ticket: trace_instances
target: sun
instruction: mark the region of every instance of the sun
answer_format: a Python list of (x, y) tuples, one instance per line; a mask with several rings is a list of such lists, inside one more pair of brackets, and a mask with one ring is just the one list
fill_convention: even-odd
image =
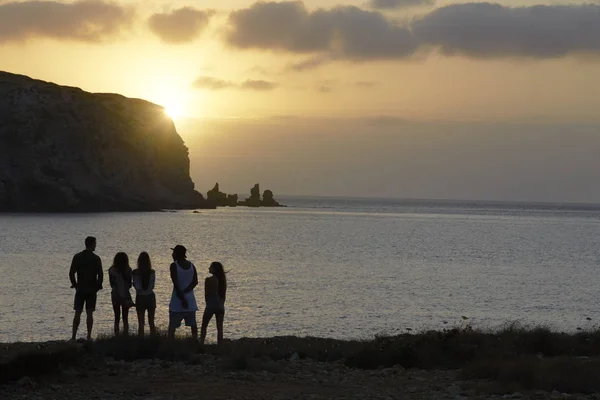
[(187, 111), (185, 98), (182, 96), (165, 96), (166, 98), (161, 102), (164, 108), (165, 114), (170, 118), (174, 120), (186, 116)]
[(173, 119), (176, 119), (184, 115), (182, 106), (176, 105), (168, 105), (164, 107), (164, 111), (166, 115)]

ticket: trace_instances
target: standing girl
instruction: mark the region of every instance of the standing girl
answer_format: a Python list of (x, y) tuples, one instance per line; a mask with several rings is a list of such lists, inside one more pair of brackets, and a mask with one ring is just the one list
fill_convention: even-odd
[(114, 326), (114, 332), (117, 337), (119, 334), (119, 325), (122, 314), (123, 326), (123, 331), (124, 335), (128, 335), (129, 330), (128, 317), (129, 308), (134, 306), (131, 296), (130, 291), (132, 284), (132, 270), (129, 265), (129, 260), (127, 254), (123, 252), (120, 252), (115, 255), (113, 265), (108, 269), (110, 285), (112, 289), (111, 296), (115, 319)]
[(155, 319), (156, 299), (154, 291), (155, 281), (155, 272), (152, 267), (150, 258), (148, 252), (142, 252), (139, 256), (137, 262), (137, 267), (133, 272), (133, 284), (136, 291), (136, 308), (138, 319), (138, 334), (140, 337), (144, 336), (145, 314), (147, 310), (148, 316), (148, 321), (151, 335), (156, 335)]
[(223, 326), (225, 310), (224, 305), (226, 297), (227, 285), (226, 277), (223, 265), (219, 262), (212, 262), (208, 271), (213, 275), (205, 279), (205, 297), (206, 305), (203, 316), (201, 330), (201, 344), (204, 344), (207, 332), (208, 325), (213, 315), (215, 316), (217, 328), (217, 340), (220, 345), (223, 341)]

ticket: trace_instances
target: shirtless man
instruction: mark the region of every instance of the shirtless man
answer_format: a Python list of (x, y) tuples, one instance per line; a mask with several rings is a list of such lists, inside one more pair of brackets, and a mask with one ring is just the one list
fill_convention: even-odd
[(80, 322), (81, 315), (85, 307), (87, 319), (87, 340), (91, 340), (91, 336), (93, 325), (93, 313), (95, 309), (97, 297), (97, 292), (102, 289), (103, 277), (102, 265), (100, 257), (94, 254), (96, 247), (96, 238), (92, 237), (86, 237), (85, 242), (86, 250), (76, 254), (73, 258), (69, 274), (71, 285), (76, 291), (74, 299), (74, 305), (75, 315), (73, 321), (72, 335), (71, 340), (75, 341)]

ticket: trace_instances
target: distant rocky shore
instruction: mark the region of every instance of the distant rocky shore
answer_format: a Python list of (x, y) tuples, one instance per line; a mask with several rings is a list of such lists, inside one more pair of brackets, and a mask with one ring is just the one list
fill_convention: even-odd
[(273, 192), (269, 190), (264, 191), (261, 199), (260, 189), (260, 185), (256, 184), (251, 188), (249, 197), (240, 202), (237, 194), (228, 194), (220, 191), (219, 183), (216, 183), (214, 187), (207, 192), (207, 200), (218, 207), (235, 207), (239, 206), (254, 207), (286, 207), (275, 200)]

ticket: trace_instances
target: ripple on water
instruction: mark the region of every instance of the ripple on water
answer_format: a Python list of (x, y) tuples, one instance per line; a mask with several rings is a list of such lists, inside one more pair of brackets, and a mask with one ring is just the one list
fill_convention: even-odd
[[(462, 323), (460, 315), (468, 315), (470, 324), (497, 325), (516, 320), (570, 330), (591, 324), (585, 317), (596, 319), (595, 308), (599, 301), (600, 274), (596, 271), (599, 252), (595, 243), (600, 227), (598, 216), (544, 213), (479, 212), (472, 215), (413, 209), (411, 213), (395, 212), (387, 205), (384, 213), (355, 211), (343, 212), (291, 208), (283, 210), (223, 209), (203, 212), (90, 214), (86, 215), (0, 215), (0, 341), (65, 339), (69, 336), (72, 313), (73, 291), (69, 288), (68, 271), (72, 255), (81, 249), (84, 236), (95, 235), (106, 272), (116, 251), (126, 251), (133, 262), (141, 251), (149, 251), (157, 271), (158, 327), (166, 328), (171, 287), (169, 279), (170, 247), (178, 243), (185, 244), (203, 279), (212, 260), (221, 260), (230, 272), (225, 334), (230, 337), (288, 335), (303, 335), (354, 338), (427, 327), (439, 328)], [(110, 333), (113, 318), (107, 281), (99, 297), (95, 318), (96, 333)], [(132, 314), (132, 331), (138, 325)]]

